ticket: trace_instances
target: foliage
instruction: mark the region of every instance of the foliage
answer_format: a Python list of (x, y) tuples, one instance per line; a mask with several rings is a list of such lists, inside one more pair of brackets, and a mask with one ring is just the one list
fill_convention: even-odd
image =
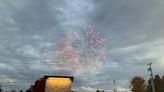
[(0, 92), (4, 92), (3, 91), (1, 84), (0, 85)]
[[(155, 88), (156, 92), (164, 92), (164, 76), (161, 78), (158, 74), (156, 75), (155, 76), (154, 80)], [(146, 92), (152, 92), (152, 88), (150, 79), (149, 78), (147, 87), (148, 91)]]
[(12, 89), (11, 92), (16, 92), (15, 89)]
[(145, 81), (142, 77), (138, 76), (135, 76), (131, 81), (131, 87), (132, 85), (131, 91), (134, 92), (146, 92), (146, 85)]

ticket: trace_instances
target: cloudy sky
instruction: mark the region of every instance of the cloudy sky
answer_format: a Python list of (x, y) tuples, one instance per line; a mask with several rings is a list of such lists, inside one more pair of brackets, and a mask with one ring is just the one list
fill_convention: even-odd
[[(143, 78), (148, 79), (149, 75), (147, 63), (152, 62), (153, 64), (153, 70), (154, 74), (164, 75), (164, 57), (161, 55), (164, 55), (164, 16), (164, 0), (0, 0), (0, 82), (4, 90), (18, 89), (17, 90), (29, 88), (32, 83), (37, 79), (46, 75), (68, 75), (75, 76), (73, 87), (74, 90), (89, 91), (87, 92), (94, 91), (98, 88), (107, 90), (109, 92), (113, 89), (113, 80), (116, 80), (117, 89), (121, 92), (128, 92), (130, 85), (129, 81), (136, 75), (142, 76)], [(89, 28), (89, 29), (98, 31), (102, 36), (106, 41), (106, 52), (108, 53), (105, 61), (93, 71), (85, 72), (80, 72), (80, 69), (68, 71), (63, 69), (63, 67), (70, 67), (67, 65), (61, 66), (60, 52), (59, 48), (61, 44), (71, 32), (79, 32)], [(13, 82), (24, 82), (22, 83), (11, 83)], [(50, 56), (56, 58), (48, 58)], [(12, 82), (10, 83), (4, 83), (6, 82)]]

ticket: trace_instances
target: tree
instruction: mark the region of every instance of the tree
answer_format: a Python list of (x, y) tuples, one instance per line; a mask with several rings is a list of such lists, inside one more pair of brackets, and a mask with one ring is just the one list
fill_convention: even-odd
[(162, 85), (164, 88), (164, 76), (162, 76)]
[(151, 79), (149, 79), (148, 82), (147, 88), (147, 92), (152, 92), (152, 90)]
[(29, 89), (26, 90), (26, 92), (33, 92), (33, 85), (31, 85)]
[(0, 92), (4, 92), (3, 91), (0, 87)]
[(155, 84), (155, 88), (157, 92), (164, 92), (163, 89), (162, 84), (162, 80), (158, 74), (156, 75), (155, 76), (154, 80)]
[(0, 85), (0, 92), (3, 92), (1, 84)]
[[(157, 73), (157, 76), (156, 74), (154, 78), (155, 88), (156, 92), (164, 92), (164, 76), (161, 78)], [(150, 78), (148, 81), (147, 90), (147, 92), (152, 92), (152, 87), (150, 79), (151, 80)]]
[(96, 92), (106, 92), (104, 90), (100, 90), (98, 88)]
[(27, 89), (26, 92), (32, 92), (32, 90), (31, 89)]
[(15, 89), (12, 89), (11, 92), (16, 92)]
[(131, 81), (131, 87), (132, 85), (131, 91), (134, 92), (146, 92), (146, 85), (145, 81), (142, 77), (138, 76), (135, 76)]

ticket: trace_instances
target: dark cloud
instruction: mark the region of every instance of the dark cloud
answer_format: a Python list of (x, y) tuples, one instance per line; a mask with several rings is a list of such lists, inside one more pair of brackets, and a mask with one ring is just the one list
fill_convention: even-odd
[[(162, 2), (158, 1), (148, 1), (146, 0), (142, 1), (140, 0), (136, 1), (124, 0), (126, 1), (111, 0), (109, 1), (105, 0), (103, 1), (95, 2), (95, 9), (91, 14), (91, 16), (93, 20), (91, 20), (92, 24), (100, 30), (102, 30), (106, 32), (109, 37), (109, 40), (112, 46), (114, 45), (114, 47), (126, 46), (134, 44), (142, 43), (143, 42), (150, 41), (161, 38), (163, 36), (159, 35), (163, 33), (163, 31), (161, 29), (164, 27), (161, 25), (163, 21), (158, 19), (163, 19), (161, 15), (162, 15), (160, 9), (163, 7), (158, 5)], [(152, 34), (152, 33), (156, 32), (156, 34)]]

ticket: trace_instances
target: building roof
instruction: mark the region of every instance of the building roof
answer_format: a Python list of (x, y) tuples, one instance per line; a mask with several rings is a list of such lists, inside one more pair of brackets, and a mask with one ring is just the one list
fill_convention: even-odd
[(49, 75), (45, 75), (44, 78), (46, 79), (50, 77), (54, 77), (63, 78), (70, 78), (72, 82), (74, 78), (73, 76), (59, 76)]

